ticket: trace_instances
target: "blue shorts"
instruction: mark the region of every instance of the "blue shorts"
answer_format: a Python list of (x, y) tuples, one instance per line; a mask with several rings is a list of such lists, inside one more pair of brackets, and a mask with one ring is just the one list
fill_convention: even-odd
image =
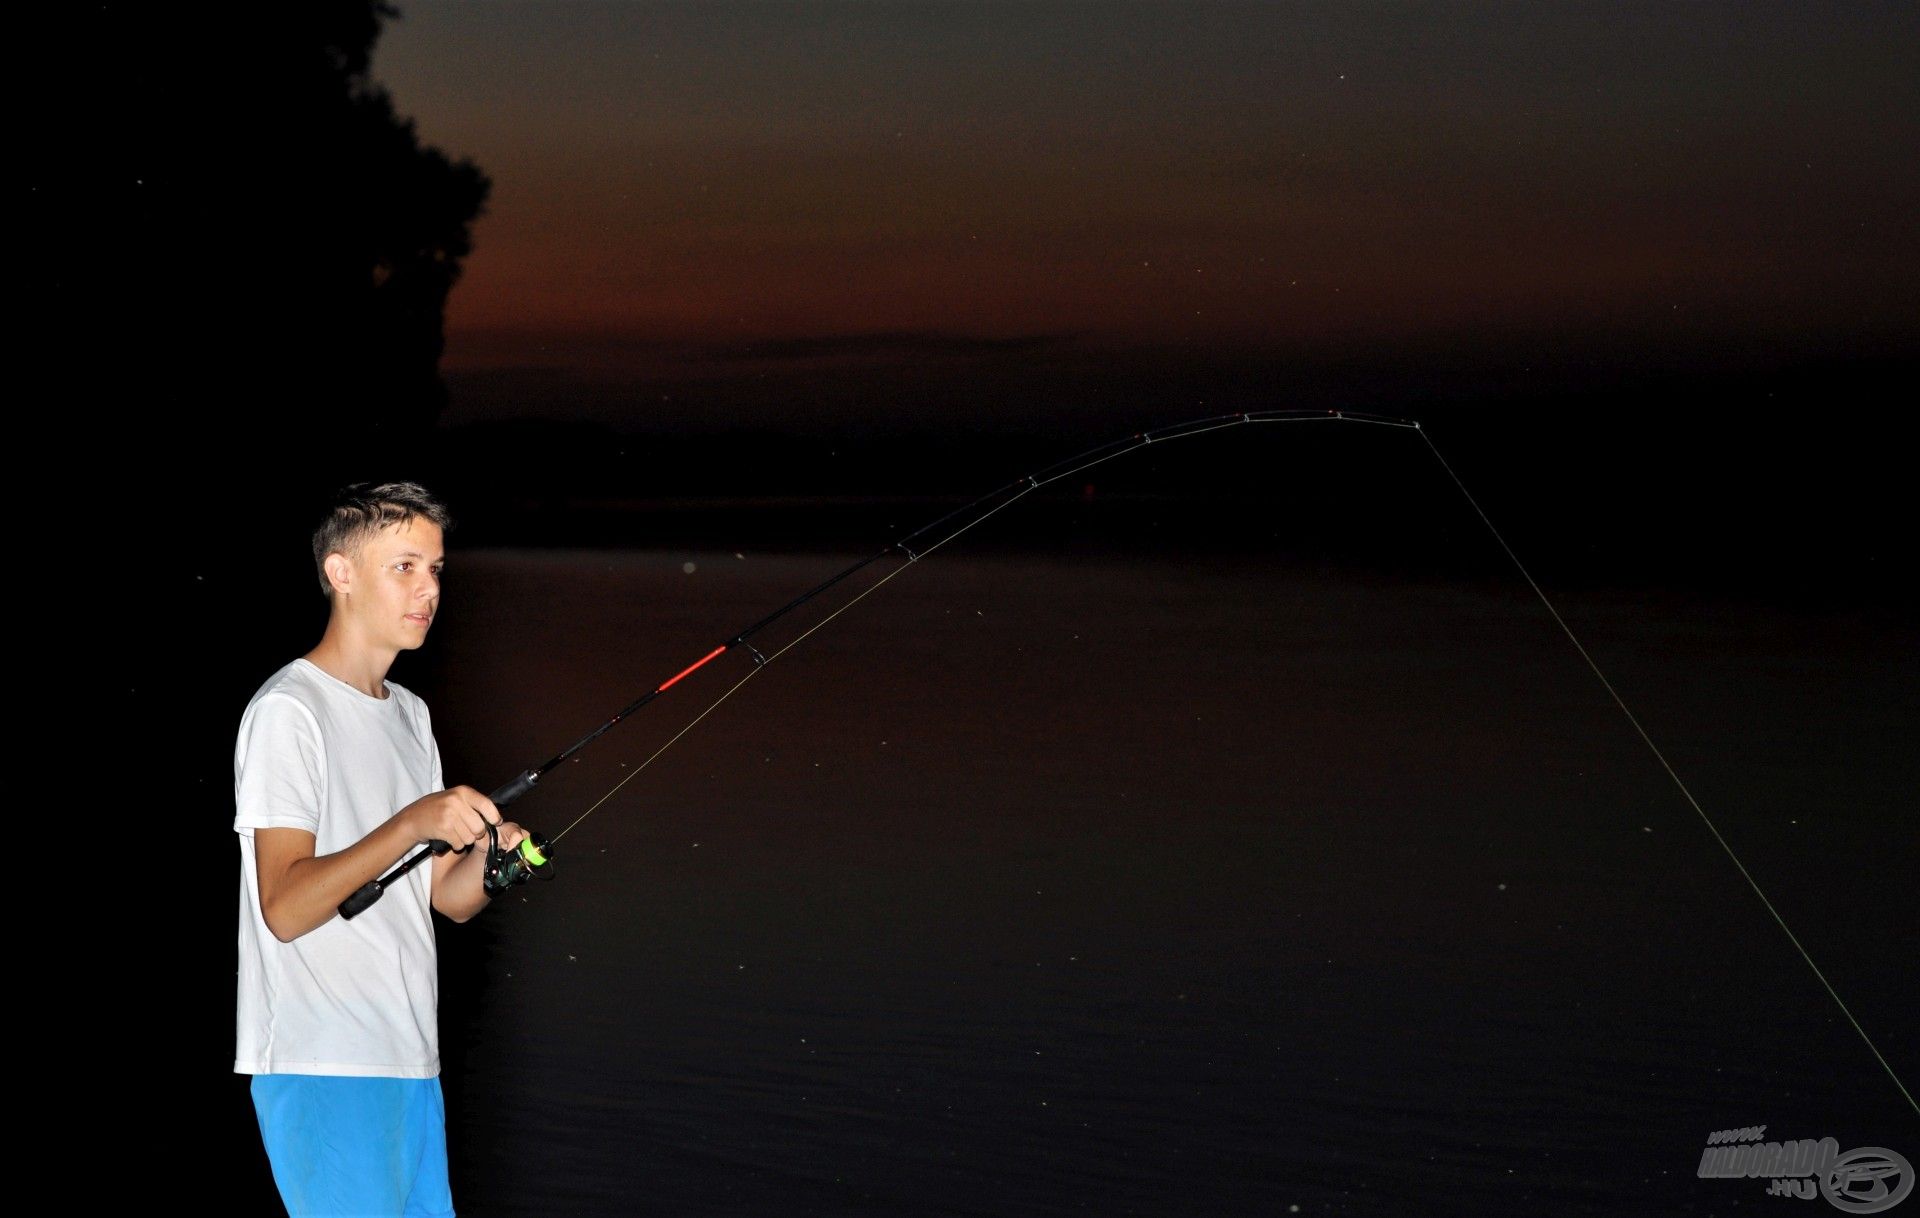
[(277, 1188), (292, 1218), (451, 1218), (454, 1214), (448, 1177), (443, 1096), (439, 1078), (416, 1079), (269, 1074), (254, 1076), (250, 1092)]

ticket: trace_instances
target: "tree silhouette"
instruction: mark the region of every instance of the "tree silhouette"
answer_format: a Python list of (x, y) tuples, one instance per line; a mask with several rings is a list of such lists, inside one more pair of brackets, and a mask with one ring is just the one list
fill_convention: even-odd
[(230, 750), (238, 712), (263, 675), (314, 642), (323, 612), (304, 545), (317, 493), (359, 477), (421, 476), (443, 392), (438, 375), (443, 312), (489, 188), (479, 169), (426, 146), (368, 74), (370, 54), (392, 7), (363, 0), (183, 4), (107, 3), (40, 5), (22, 16), (13, 59), (24, 163), (12, 177), (18, 277), (9, 286), (24, 334), (11, 395), (14, 498), (86, 554), (87, 586), (62, 598), (63, 635), (49, 656), (93, 723), (119, 791), (89, 804), (88, 820), (111, 834), (143, 825), (141, 851), (182, 860), (174, 874), (133, 894), (125, 929), (75, 948), (100, 991), (87, 1005), (139, 1011), (143, 1039), (160, 1046), (114, 1119), (139, 1135), (102, 1184), (150, 1200), (151, 1182), (212, 1161), (193, 1186), (197, 1208), (271, 1214), (277, 1206), (242, 1081), (231, 1073), (234, 909)]
[(36, 318), (33, 348), (50, 405), (79, 402), (81, 421), (132, 484), (151, 491), (197, 472), (254, 464), (275, 468), (274, 487), (307, 493), (328, 484), (417, 465), (445, 394), (438, 372), (446, 297), (458, 277), (490, 185), (478, 168), (427, 146), (369, 74), (371, 51), (394, 7), (371, 0), (322, 0), (290, 4), (67, 6), (30, 17), (36, 95), (52, 112), (32, 129), (28, 178), (29, 288)]

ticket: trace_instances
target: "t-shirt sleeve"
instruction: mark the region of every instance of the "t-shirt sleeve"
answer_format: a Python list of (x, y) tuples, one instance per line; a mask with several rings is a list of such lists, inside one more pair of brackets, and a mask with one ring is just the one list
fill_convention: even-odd
[(242, 832), (260, 828), (295, 828), (318, 834), (320, 813), (326, 797), (325, 750), (319, 727), (311, 712), (292, 697), (269, 693), (253, 705), (244, 717), (237, 738), (235, 760), (235, 829)]

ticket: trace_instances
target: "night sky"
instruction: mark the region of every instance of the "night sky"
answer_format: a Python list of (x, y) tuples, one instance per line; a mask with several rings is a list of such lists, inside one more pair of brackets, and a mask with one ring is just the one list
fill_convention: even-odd
[[(1262, 368), (1267, 389), (1297, 393), (1303, 367), (1327, 394), (1552, 391), (1644, 375), (1722, 375), (1911, 356), (1920, 320), (1913, 269), (1920, 89), (1910, 65), (1920, 21), (1900, 4), (1363, 5), (1063, 4), (725, 5), (408, 3), (377, 44), (373, 73), (431, 144), (482, 165), (495, 187), (448, 315), (449, 424), (528, 413), (591, 417), (626, 427), (665, 423), (996, 423), (1005, 411), (1097, 417), (1086, 367), (1117, 357), (1142, 366), (1192, 370), (1196, 388), (1227, 367)], [(1050, 397), (902, 393), (918, 380), (1006, 387), (1038, 366), (1082, 368)], [(833, 375), (887, 387), (896, 400), (811, 392), (813, 416), (777, 391)]]
[[(311, 499), (354, 478), (426, 477), (466, 507), (467, 543), (644, 545), (733, 531), (732, 522), (650, 530), (632, 516), (666, 501), (928, 496), (952, 503), (1113, 437), (1236, 410), (1347, 409), (1422, 420), (1533, 554), (1647, 554), (1593, 569), (1594, 579), (1668, 579), (1703, 554), (1709, 576), (1787, 568), (1748, 591), (1887, 596), (1886, 568), (1904, 533), (1907, 451), (1882, 439), (1920, 362), (1920, 205), (1919, 13), (1907, 4), (1465, 5), (404, 3), (382, 20), (346, 0), (273, 9), (229, 3), (182, 12), (111, 4), (36, 14), (30, 90), (47, 102), (23, 176), (28, 350), (49, 356), (44, 382), (78, 389), (48, 405), (104, 434), (129, 505), (229, 474), (232, 450), (282, 469), (256, 502), (266, 537), (304, 520)], [(864, 543), (908, 520), (795, 520), (778, 542)], [(1140, 493), (1181, 488), (1143, 467)], [(1224, 465), (1215, 486), (1258, 483)]]

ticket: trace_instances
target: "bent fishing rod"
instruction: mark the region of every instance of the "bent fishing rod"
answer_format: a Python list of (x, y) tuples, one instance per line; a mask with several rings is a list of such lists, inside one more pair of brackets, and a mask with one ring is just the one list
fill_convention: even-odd
[[(1150, 445), (1249, 424), (1280, 422), (1353, 422), (1420, 430), (1415, 421), (1340, 410), (1275, 410), (1214, 416), (1141, 432), (1097, 446), (997, 488), (952, 511), (845, 568), (729, 638), (646, 693), (544, 763), (525, 770), (489, 795), (496, 808), (505, 808), (532, 790), (540, 779), (697, 670), (729, 651), (744, 648), (755, 662), (753, 670), (670, 741), (668, 747), (749, 678), (806, 636), (811, 629), (769, 656), (749, 641), (757, 634), (864, 569), (894, 554), (906, 561), (826, 619), (830, 620), (906, 568), (1033, 491), (1089, 468)], [(491, 896), (537, 875), (550, 876), (550, 853), (556, 841), (614, 794), (612, 790), (551, 840), (532, 833), (513, 851), (500, 850), (496, 827), (490, 824), (482, 888)], [(451, 846), (434, 840), (350, 896), (337, 911), (349, 920), (376, 902), (388, 886), (427, 858), (447, 853)], [(472, 844), (453, 852), (466, 853)]]
[[(1689, 805), (1916, 1113), (1920, 1106), (1669, 761), (1425, 430), (1416, 421), (1341, 410), (1278, 410), (1214, 416), (1141, 432), (1093, 448), (988, 492), (845, 568), (732, 636), (637, 699), (546, 762), (526, 770), (491, 794), (496, 807), (506, 807), (533, 789), (544, 776), (693, 673), (729, 651), (743, 647), (755, 660), (752, 668), (552, 840), (531, 833), (513, 852), (499, 849), (496, 826), (491, 825), (482, 886), (491, 895), (538, 875), (550, 878), (551, 847), (765, 667), (910, 566), (1027, 495), (1055, 481), (1153, 444), (1255, 423), (1330, 421), (1382, 425), (1416, 432)], [(835, 586), (893, 553), (906, 560), (770, 655), (751, 644), (752, 637)], [(374, 903), (389, 884), (428, 857), (448, 852), (448, 842), (431, 842), (378, 879), (365, 885), (338, 908), (349, 919)]]

